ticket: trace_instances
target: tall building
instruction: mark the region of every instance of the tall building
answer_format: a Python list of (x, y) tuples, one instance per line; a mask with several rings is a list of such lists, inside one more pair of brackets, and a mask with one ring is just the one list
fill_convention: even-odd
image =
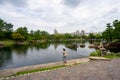
[(77, 31), (70, 34), (73, 36), (75, 35), (76, 36), (80, 36), (80, 33), (78, 29)]
[(58, 32), (55, 28), (54, 30), (54, 34), (58, 34)]
[(75, 36), (80, 36), (80, 33), (78, 29), (75, 33), (77, 35)]
[(85, 31), (83, 30), (81, 30), (81, 35), (85, 35)]

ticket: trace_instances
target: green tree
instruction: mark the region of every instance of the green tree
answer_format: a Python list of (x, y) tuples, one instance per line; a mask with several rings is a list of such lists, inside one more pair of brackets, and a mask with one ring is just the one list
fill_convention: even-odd
[(106, 40), (109, 40), (109, 35), (107, 30), (106, 30), (102, 32), (102, 38)]
[(19, 33), (12, 33), (12, 39), (16, 40), (16, 42), (19, 41), (23, 41), (24, 40), (24, 36), (23, 36)]
[(95, 37), (96, 36), (92, 33), (91, 32), (88, 36), (89, 39), (94, 39)]
[(38, 31), (34, 31), (33, 35), (33, 39), (36, 40), (40, 40), (40, 30), (36, 30)]
[(112, 41), (112, 27), (110, 23), (107, 24), (107, 29), (109, 36), (109, 40)]
[(87, 39), (87, 36), (85, 35), (81, 35), (81, 39)]
[(113, 22), (114, 32), (114, 36), (116, 39), (120, 39), (120, 21), (116, 20)]
[(102, 37), (103, 36), (99, 33), (95, 34), (95, 36), (96, 39), (101, 39)]
[(0, 31), (3, 31), (4, 23), (4, 22), (1, 18), (0, 20)]
[(30, 32), (30, 35), (33, 35), (34, 33), (34, 31), (32, 29)]
[(54, 37), (55, 40), (58, 40), (63, 39), (63, 35), (61, 34), (55, 34)]
[(31, 30), (30, 33), (30, 34), (34, 40), (42, 40), (47, 39), (45, 40), (49, 39), (50, 35), (49, 33), (45, 31), (41, 31), (39, 30), (35, 31)]
[(41, 39), (48, 39), (50, 34), (48, 32), (44, 31), (40, 31), (40, 35)]
[(112, 35), (114, 34), (113, 29), (113, 28), (110, 23), (107, 23), (106, 27), (107, 27), (105, 31), (102, 33), (102, 37), (107, 40), (112, 41)]
[(4, 38), (5, 39), (10, 39), (11, 37), (11, 36), (13, 29), (13, 25), (10, 23), (5, 22), (4, 20), (0, 19), (0, 39)]
[(73, 37), (69, 34), (68, 33), (64, 34), (65, 39), (71, 39)]
[(105, 39), (111, 41), (114, 39), (120, 40), (120, 21), (119, 20), (115, 20), (115, 22), (114, 20), (112, 24), (110, 23), (108, 23), (105, 31), (103, 31), (102, 35), (103, 39)]
[(28, 32), (26, 27), (21, 27), (17, 29), (16, 32), (20, 34), (24, 37), (25, 41), (28, 37)]
[(53, 40), (54, 38), (54, 34), (52, 34), (49, 36), (50, 37), (48, 38)]

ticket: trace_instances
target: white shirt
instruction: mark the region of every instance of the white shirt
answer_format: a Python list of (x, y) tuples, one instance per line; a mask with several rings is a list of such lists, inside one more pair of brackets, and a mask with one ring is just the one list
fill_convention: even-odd
[(67, 52), (66, 51), (62, 51), (63, 55), (63, 56), (67, 56)]

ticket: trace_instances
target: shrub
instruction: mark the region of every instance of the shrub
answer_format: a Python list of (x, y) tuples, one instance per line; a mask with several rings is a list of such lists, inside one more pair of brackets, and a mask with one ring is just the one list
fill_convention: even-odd
[(116, 52), (116, 53), (120, 52), (120, 42), (111, 42), (108, 47), (108, 48), (110, 51), (111, 52)]
[(89, 55), (92, 56), (100, 56), (100, 50), (97, 50), (93, 52)]

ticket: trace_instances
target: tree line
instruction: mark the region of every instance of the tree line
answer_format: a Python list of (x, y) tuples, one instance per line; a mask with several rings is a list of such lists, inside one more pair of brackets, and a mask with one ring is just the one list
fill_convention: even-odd
[(101, 33), (103, 34), (99, 33), (95, 34), (91, 33), (87, 36), (85, 35), (78, 36), (76, 35), (72, 35), (68, 33), (62, 34), (50, 34), (46, 31), (37, 30), (35, 31), (31, 30), (29, 33), (27, 27), (21, 27), (17, 28), (14, 32), (13, 29), (13, 25), (12, 23), (8, 23), (1, 19), (0, 20), (0, 40), (4, 40), (9, 39), (17, 41), (21, 41), (30, 40), (28, 41), (37, 40), (58, 40), (73, 39), (100, 39), (104, 38), (103, 39), (111, 41), (116, 39), (120, 39), (120, 21), (117, 20), (113, 21), (112, 25), (111, 23), (108, 23), (106, 26), (106, 30)]
[(0, 39), (5, 39), (6, 38), (11, 39), (11, 35), (13, 30), (13, 25), (10, 23), (5, 22), (4, 20), (0, 19)]
[(107, 23), (105, 31), (102, 32), (102, 35), (103, 39), (104, 39), (111, 42), (114, 41), (120, 41), (120, 21), (119, 20), (115, 20), (111, 23)]

